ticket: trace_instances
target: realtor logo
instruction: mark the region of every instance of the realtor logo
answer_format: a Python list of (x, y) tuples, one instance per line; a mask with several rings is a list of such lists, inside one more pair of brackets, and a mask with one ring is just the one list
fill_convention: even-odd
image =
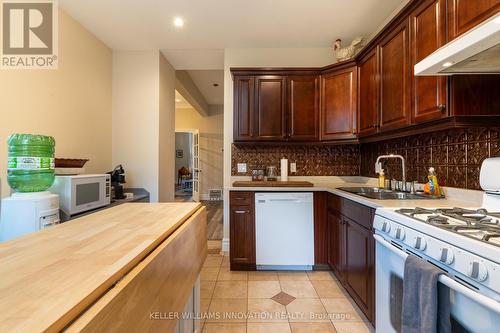
[(57, 19), (58, 15), (57, 6), (57, 0), (33, 0), (29, 1), (13, 0), (0, 0), (2, 24), (1, 25), (1, 58), (0, 67), (3, 69), (53, 69), (57, 68), (57, 54), (58, 48)]

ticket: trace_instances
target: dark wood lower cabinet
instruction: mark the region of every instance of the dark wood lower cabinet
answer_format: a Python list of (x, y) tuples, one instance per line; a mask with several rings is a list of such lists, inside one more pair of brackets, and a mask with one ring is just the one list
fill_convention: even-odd
[(371, 322), (374, 320), (374, 298), (375, 294), (374, 285), (374, 243), (372, 230), (367, 229), (355, 222), (348, 219), (344, 218), (345, 238), (345, 265), (344, 284), (352, 297)]
[(230, 270), (256, 270), (255, 245), (255, 221), (254, 196), (254, 192), (230, 192)]
[(343, 255), (344, 237), (344, 223), (341, 215), (336, 211), (329, 209), (328, 212), (328, 219), (327, 217), (328, 225), (327, 231), (328, 233), (328, 263), (338, 278), (342, 280), (344, 276), (344, 269), (345, 259)]
[[(375, 247), (372, 225), (374, 213), (373, 209), (336, 195), (323, 192), (314, 192), (315, 268), (321, 270), (326, 263), (330, 267), (354, 300), (369, 320), (374, 324), (375, 320)], [(230, 270), (256, 270), (256, 266), (255, 193), (243, 191), (230, 191)]]
[(328, 225), (327, 216), (327, 210), (324, 208), (327, 206), (328, 194), (327, 192), (314, 192), (314, 257), (315, 269), (327, 269), (329, 264), (328, 263), (328, 243), (327, 236), (328, 234), (327, 229)]
[(375, 277), (374, 273), (375, 257), (375, 244), (371, 226), (373, 218), (373, 209), (330, 194), (328, 206), (327, 230), (328, 236), (328, 263), (334, 273), (369, 320), (374, 324), (375, 318)]

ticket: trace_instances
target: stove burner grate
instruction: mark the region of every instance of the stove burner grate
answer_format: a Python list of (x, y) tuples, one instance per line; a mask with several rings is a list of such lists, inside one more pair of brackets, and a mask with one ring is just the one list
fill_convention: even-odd
[[(493, 245), (500, 246), (500, 212), (492, 213), (483, 208), (477, 209), (478, 210), (459, 208), (457, 207), (451, 208), (427, 209), (425, 208), (418, 207), (414, 208), (404, 208), (395, 211), (398, 213), (409, 216), (419, 221), (471, 238), (488, 243)], [(459, 225), (460, 222), (464, 224)]]
[(437, 225), (449, 225), (448, 218), (443, 216), (437, 215), (430, 215), (432, 216), (428, 216), (426, 222), (430, 224)]

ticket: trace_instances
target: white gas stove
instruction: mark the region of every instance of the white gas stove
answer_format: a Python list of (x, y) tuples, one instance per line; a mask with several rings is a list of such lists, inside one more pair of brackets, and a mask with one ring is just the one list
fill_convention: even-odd
[(377, 242), (376, 253), (376, 295), (377, 301), (376, 314), (377, 332), (400, 332), (400, 311), (405, 258), (410, 254), (416, 255), (442, 269), (443, 273), (438, 280), (450, 289), (451, 318), (454, 330), (461, 332), (496, 332), (500, 326), (500, 181), (498, 173), (500, 169), (500, 158), (485, 160), (481, 169), (481, 185), (485, 191), (482, 207), (421, 208), (417, 207), (394, 209), (383, 208), (377, 209), (374, 221), (375, 237)]

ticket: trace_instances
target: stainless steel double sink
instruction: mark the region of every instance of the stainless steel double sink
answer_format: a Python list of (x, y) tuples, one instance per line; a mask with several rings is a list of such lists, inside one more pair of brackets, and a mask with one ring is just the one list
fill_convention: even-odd
[(341, 187), (337, 189), (365, 197), (373, 199), (384, 200), (409, 200), (432, 199), (439, 199), (442, 197), (427, 195), (428, 194), (411, 193), (399, 191), (395, 191), (386, 189), (382, 189), (374, 187)]

